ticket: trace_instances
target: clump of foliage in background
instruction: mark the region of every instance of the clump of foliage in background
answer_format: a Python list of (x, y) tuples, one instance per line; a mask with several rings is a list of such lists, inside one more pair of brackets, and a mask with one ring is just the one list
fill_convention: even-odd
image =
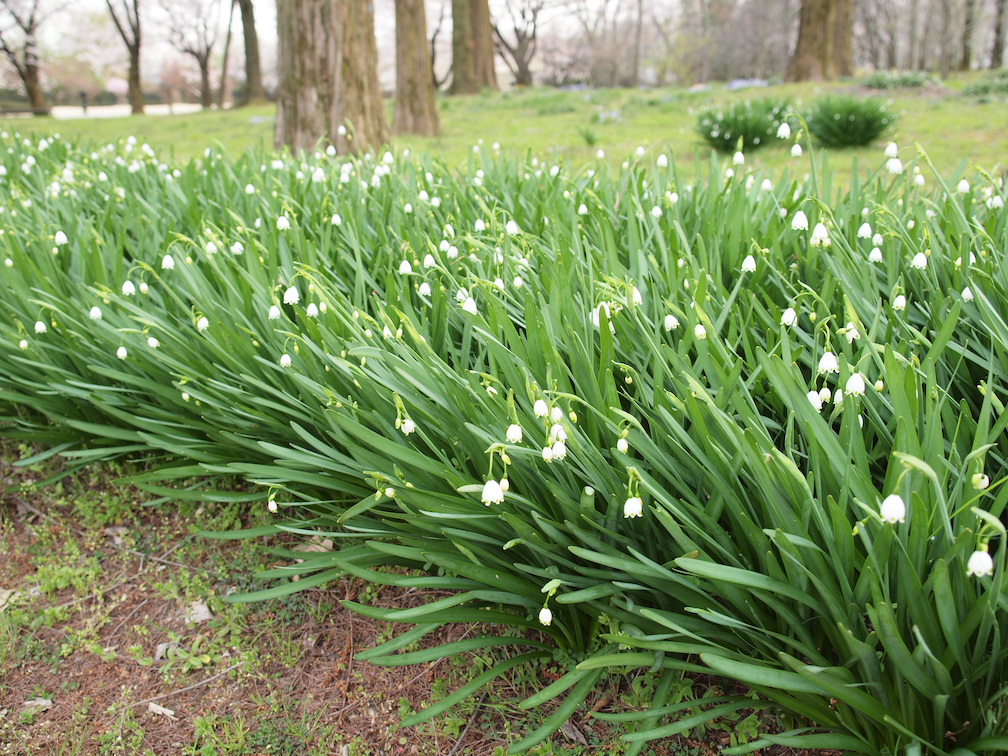
[[(525, 701), (524, 707), (566, 696), (553, 715), (513, 751), (545, 739), (582, 704), (606, 669), (648, 667), (658, 674), (649, 710), (596, 716), (638, 721), (628, 752), (736, 710), (763, 709), (784, 726), (724, 752), (743, 753), (772, 745), (837, 748), (877, 756), (925, 748), (944, 756), (961, 747), (980, 755), (1008, 749), (1005, 542), (1008, 346), (1004, 188), (982, 178), (955, 187), (905, 169), (894, 144), (886, 166), (837, 196), (822, 162), (801, 182), (787, 175), (775, 183), (737, 161), (730, 177), (716, 160), (687, 180), (661, 152), (614, 170), (602, 161), (578, 171), (476, 149), (463, 170), (450, 172), (429, 156), (246, 155), (234, 162), (208, 149), (204, 160), (176, 167), (129, 141), (90, 154), (62, 142), (16, 140), (2, 152), (0, 275), (0, 413), (5, 435), (46, 442), (73, 467), (130, 453), (161, 454), (168, 463), (129, 480), (160, 496), (199, 499), (200, 489), (171, 487), (195, 476), (244, 479), (257, 487), (234, 498), (256, 502), (271, 524), (232, 537), (289, 531), (342, 544), (335, 552), (280, 552), (263, 590), (240, 599), (277, 597), (346, 576), (448, 593), (419, 606), (389, 610), (346, 601), (355, 612), (413, 627), (360, 657), (379, 664), (411, 664), (494, 646), (512, 646), (514, 654), (404, 724), (438, 715), (496, 676), (531, 659), (557, 658), (569, 672)], [(669, 693), (684, 674), (718, 674), (748, 686), (750, 694), (676, 703)], [(450, 622), (496, 623), (500, 632), (422, 651), (401, 650)]]
[(788, 100), (775, 100), (770, 98), (734, 102), (724, 107), (710, 108), (701, 111), (697, 117), (697, 133), (712, 147), (720, 152), (731, 153), (737, 149), (741, 139), (743, 150), (752, 150), (773, 142), (781, 124), (787, 120), (790, 112), (790, 104)]
[(930, 84), (941, 84), (939, 80), (932, 74), (922, 71), (876, 70), (860, 80), (859, 84), (864, 87), (879, 90), (910, 88), (920, 88)]
[(991, 73), (979, 80), (966, 85), (963, 89), (963, 95), (978, 97), (1003, 96), (1008, 95), (1008, 70), (1002, 69)]
[(807, 116), (807, 124), (809, 132), (822, 145), (829, 148), (841, 148), (867, 146), (883, 135), (897, 121), (897, 116), (887, 110), (886, 104), (876, 99), (867, 99), (854, 96), (840, 95), (828, 95), (816, 100)]

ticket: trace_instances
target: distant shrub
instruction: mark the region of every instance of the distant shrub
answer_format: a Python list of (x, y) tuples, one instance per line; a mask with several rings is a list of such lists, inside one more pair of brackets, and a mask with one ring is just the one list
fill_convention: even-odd
[(976, 82), (974, 82), (964, 87), (963, 94), (970, 96), (991, 96), (1008, 95), (1008, 70), (999, 70)]
[(860, 81), (860, 85), (867, 88), (881, 90), (904, 88), (919, 88), (931, 83), (940, 83), (934, 76), (925, 72), (913, 71), (893, 71), (879, 70), (872, 73)]
[(823, 97), (813, 104), (811, 111), (807, 116), (808, 131), (824, 146), (834, 148), (862, 146), (868, 145), (882, 135), (897, 119), (896, 115), (887, 111), (885, 104), (878, 100), (844, 95), (829, 95)]
[(780, 125), (787, 117), (791, 110), (789, 100), (777, 100), (767, 98), (736, 102), (726, 107), (705, 109), (698, 114), (697, 130), (700, 136), (715, 149), (724, 152), (731, 152), (737, 149), (739, 139), (743, 139), (743, 149), (752, 150), (773, 141)]

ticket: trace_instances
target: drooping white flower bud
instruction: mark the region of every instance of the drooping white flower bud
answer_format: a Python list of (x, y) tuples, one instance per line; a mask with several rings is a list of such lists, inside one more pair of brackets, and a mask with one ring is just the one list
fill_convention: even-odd
[(820, 359), (818, 365), (818, 374), (831, 373), (839, 373), (839, 365), (836, 357), (832, 352), (826, 351)]
[(521, 444), (523, 437), (523, 432), (521, 426), (516, 424), (510, 424), (506, 431), (506, 437), (509, 442), (513, 444)]
[(973, 576), (980, 577), (992, 575), (994, 566), (992, 558), (986, 550), (978, 550), (973, 553), (968, 560), (967, 569), (967, 576)]
[(880, 509), (880, 515), (883, 522), (893, 524), (905, 522), (906, 508), (903, 500), (899, 495), (891, 494), (883, 500)]
[(807, 393), (807, 397), (812, 406), (817, 412), (821, 412), (823, 401), (819, 393), (814, 390), (812, 390)]
[(481, 498), (485, 505), (496, 504), (502, 503), (504, 499), (504, 492), (500, 484), (495, 480), (491, 479), (485, 483), (482, 493)]

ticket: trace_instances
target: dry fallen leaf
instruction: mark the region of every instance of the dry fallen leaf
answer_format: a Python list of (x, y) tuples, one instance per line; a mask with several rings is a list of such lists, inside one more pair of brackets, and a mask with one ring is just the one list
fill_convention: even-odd
[(150, 713), (162, 715), (169, 719), (174, 721), (176, 718), (173, 710), (164, 707), (152, 702), (148, 702), (148, 710)]
[(205, 602), (200, 599), (191, 603), (187, 609), (186, 616), (186, 622), (191, 624), (196, 623), (201, 623), (210, 620), (213, 616)]
[(19, 591), (11, 589), (11, 590), (0, 588), (0, 613), (2, 613), (8, 605), (13, 605), (14, 603), (21, 595)]
[(51, 699), (39, 698), (35, 698), (24, 702), (25, 709), (47, 710), (51, 708), (53, 704)]
[(571, 721), (569, 718), (561, 727), (562, 732), (567, 738), (580, 744), (587, 746), (588, 744), (584, 736)]
[(154, 657), (154, 661), (160, 661), (169, 657), (167, 655), (169, 650), (177, 649), (179, 645), (177, 642), (171, 641), (161, 643), (157, 645)]
[(333, 541), (328, 538), (322, 539), (315, 535), (310, 541), (296, 545), (292, 549), (293, 551), (306, 552), (325, 552), (333, 550)]

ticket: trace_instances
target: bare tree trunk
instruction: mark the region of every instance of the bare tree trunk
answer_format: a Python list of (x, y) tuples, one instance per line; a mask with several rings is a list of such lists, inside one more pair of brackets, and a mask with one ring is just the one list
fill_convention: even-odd
[(200, 71), (201, 89), (201, 105), (203, 109), (210, 109), (213, 103), (212, 90), (210, 80), (210, 65), (209, 56), (203, 58), (197, 59)]
[(886, 51), (886, 67), (893, 70), (898, 64), (898, 51), (897, 47), (898, 39), (898, 15), (893, 7), (890, 5), (887, 12), (887, 33), (888, 37)]
[(128, 95), (133, 115), (144, 115), (145, 102), (140, 79), (140, 48), (138, 44), (129, 48), (130, 58), (130, 62), (128, 76)]
[(965, 14), (959, 70), (968, 71), (971, 66), (971, 39), (974, 21), (974, 10), (975, 0), (965, 0)]
[(125, 15), (125, 25), (120, 19), (113, 5), (112, 0), (105, 0), (115, 25), (130, 55), (130, 61), (128, 77), (128, 93), (133, 115), (144, 115), (144, 98), (140, 81), (140, 67), (141, 27), (139, 15), (139, 6), (140, 0), (133, 0), (132, 5), (126, 0), (122, 0), (122, 4)]
[(923, 32), (920, 42), (920, 46), (918, 52), (917, 70), (925, 70), (927, 61), (929, 39), (931, 31), (933, 14), (931, 7), (925, 7), (925, 20)]
[(909, 41), (908, 54), (906, 68), (911, 71), (914, 67), (915, 55), (917, 51), (917, 24), (919, 4), (919, 0), (911, 0), (909, 16)]
[(342, 107), (343, 118), (350, 121), (354, 129), (357, 151), (372, 147), (376, 149), (389, 141), (389, 137), (378, 71), (378, 60), (374, 24), (374, 0), (343, 0), (338, 4), (342, 13), (343, 35), (342, 65), (337, 101)]
[(441, 130), (434, 95), (434, 87), (430, 71), (430, 64), (426, 35), (426, 21), (424, 0), (396, 0), (396, 98), (393, 122), (393, 131), (399, 134), (410, 133), (433, 137)]
[(951, 0), (940, 0), (941, 23), (940, 38), (940, 53), (939, 60), (940, 74), (943, 80), (947, 78), (951, 69), (952, 57)]
[(245, 54), (246, 92), (245, 104), (253, 104), (262, 103), (266, 101), (262, 80), (258, 38), (255, 26), (253, 4), (252, 0), (237, 0), (241, 13), (242, 18)]
[(832, 19), (832, 0), (803, 0), (800, 13), (800, 24), (797, 45), (784, 76), (787, 81), (821, 80), (828, 77), (830, 69), (831, 47), (833, 38)]
[(640, 65), (640, 52), (642, 32), (642, 9), (643, 0), (638, 0), (637, 5), (637, 21), (636, 25), (631, 78), (631, 86), (636, 89), (639, 85), (640, 79), (639, 63)]
[(33, 110), (39, 111), (47, 108), (39, 80), (39, 61), (37, 53), (37, 42), (33, 33), (28, 33), (26, 37), (24, 52), (24, 63), (23, 70), (19, 71), (26, 90), (27, 96)]
[[(39, 70), (37, 64), (27, 65), (26, 63), (22, 78), (31, 107), (34, 111), (45, 111), (47, 107), (41, 88), (39, 80)], [(40, 113), (36, 114), (45, 114), (44, 112)]]
[(996, 0), (996, 6), (994, 36), (991, 63), (991, 69), (999, 68), (1003, 65), (1004, 51), (1004, 21), (1006, 0)]
[[(275, 142), (278, 149), (286, 145), (294, 151), (313, 149), (320, 139), (329, 139), (341, 154), (363, 150), (366, 145), (379, 145), (387, 139), (384, 115), (378, 84), (373, 18), (369, 12), (367, 0), (277, 0), (278, 58), (278, 85)], [(346, 121), (353, 127), (344, 134), (338, 133)], [(350, 24), (358, 24), (356, 30), (350, 28)]]
[(473, 44), (473, 62), (475, 79), (478, 88), (486, 87), (494, 91), (499, 90), (495, 72), (495, 47), (493, 42), (491, 18), (487, 0), (470, 0), (470, 15)]
[(845, 77), (851, 76), (853, 72), (852, 37), (853, 37), (852, 0), (834, 0), (832, 12), (832, 44), (830, 50), (830, 64), (828, 70), (828, 78)]
[(469, 0), (452, 0), (452, 82), (449, 92), (453, 94), (470, 94), (478, 91), (479, 85), (476, 79), (472, 22)]
[(229, 19), (223, 52), (222, 68), (218, 93), (218, 99), (217, 103), (218, 109), (223, 110), (227, 87), (227, 83), (229, 56), (232, 33), (232, 27), (234, 12), (234, 3), (232, 0), (229, 11)]

